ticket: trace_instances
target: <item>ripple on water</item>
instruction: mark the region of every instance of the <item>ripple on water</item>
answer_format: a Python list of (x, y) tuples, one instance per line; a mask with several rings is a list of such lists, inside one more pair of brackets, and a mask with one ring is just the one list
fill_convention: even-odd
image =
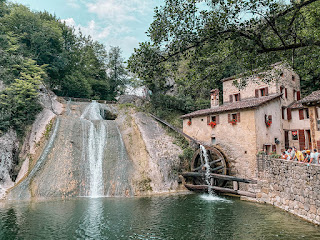
[(202, 200), (211, 201), (221, 202), (232, 203), (232, 201), (222, 197), (216, 195), (208, 194), (203, 194), (199, 195)]

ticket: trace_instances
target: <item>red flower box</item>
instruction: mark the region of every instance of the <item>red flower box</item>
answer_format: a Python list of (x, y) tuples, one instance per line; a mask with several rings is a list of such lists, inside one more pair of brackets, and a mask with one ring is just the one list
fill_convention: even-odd
[(216, 122), (215, 122), (212, 121), (208, 124), (213, 128), (217, 125)]
[(266, 122), (266, 126), (269, 127), (271, 126), (272, 122), (273, 121), (269, 120)]

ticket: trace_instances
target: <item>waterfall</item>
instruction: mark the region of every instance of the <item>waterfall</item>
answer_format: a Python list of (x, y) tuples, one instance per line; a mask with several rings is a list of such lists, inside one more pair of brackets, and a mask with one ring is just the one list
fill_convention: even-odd
[(209, 157), (207, 151), (203, 145), (200, 145), (200, 150), (202, 153), (200, 156), (202, 157), (203, 156), (205, 164), (204, 165), (206, 171), (205, 174), (205, 181), (208, 186), (208, 191), (209, 195), (213, 195), (212, 184), (211, 186), (210, 178), (211, 180), (210, 176), (210, 172), (211, 174), (210, 170)]
[(103, 167), (104, 151), (105, 146), (106, 142), (107, 129), (104, 123), (103, 119), (100, 114), (100, 104), (94, 101), (86, 107), (83, 113), (80, 118), (83, 123), (84, 128), (83, 141), (83, 152), (82, 156), (89, 162), (89, 169), (90, 193), (89, 197), (99, 197), (104, 195)]

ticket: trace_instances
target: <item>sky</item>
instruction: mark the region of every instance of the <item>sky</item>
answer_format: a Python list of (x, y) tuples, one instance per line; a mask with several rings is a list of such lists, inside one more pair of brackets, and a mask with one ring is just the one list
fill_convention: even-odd
[(102, 43), (109, 49), (112, 46), (119, 46), (122, 50), (122, 56), (127, 60), (133, 52), (134, 48), (137, 48), (139, 43), (148, 40), (148, 38), (145, 33), (153, 20), (153, 9), (157, 6), (159, 6), (165, 1), (161, 0), (12, 0), (12, 2), (19, 3), (28, 6), (31, 10), (38, 11), (42, 11), (46, 10), (50, 13), (55, 14), (59, 19), (63, 20), (69, 25), (81, 30), (85, 35), (91, 35), (93, 39)]

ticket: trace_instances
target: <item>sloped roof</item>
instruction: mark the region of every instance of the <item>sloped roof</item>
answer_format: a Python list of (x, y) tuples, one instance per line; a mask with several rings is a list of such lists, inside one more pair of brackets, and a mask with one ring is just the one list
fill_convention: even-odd
[(279, 94), (275, 94), (263, 97), (257, 98), (246, 99), (244, 100), (231, 103), (222, 105), (218, 107), (208, 109), (204, 109), (200, 110), (181, 116), (182, 119), (187, 118), (199, 116), (203, 116), (215, 113), (227, 112), (228, 111), (240, 110), (250, 108), (255, 108), (263, 104), (273, 100), (280, 97), (282, 95), (280, 92)]
[(296, 109), (305, 108), (302, 104), (302, 101), (301, 103), (302, 100), (298, 100), (300, 101), (297, 101), (288, 106), (288, 107), (292, 109)]
[(318, 103), (316, 102), (320, 103), (320, 90), (316, 91), (312, 92), (312, 93), (301, 100), (301, 103), (304, 104), (309, 105), (307, 104), (314, 103)]

